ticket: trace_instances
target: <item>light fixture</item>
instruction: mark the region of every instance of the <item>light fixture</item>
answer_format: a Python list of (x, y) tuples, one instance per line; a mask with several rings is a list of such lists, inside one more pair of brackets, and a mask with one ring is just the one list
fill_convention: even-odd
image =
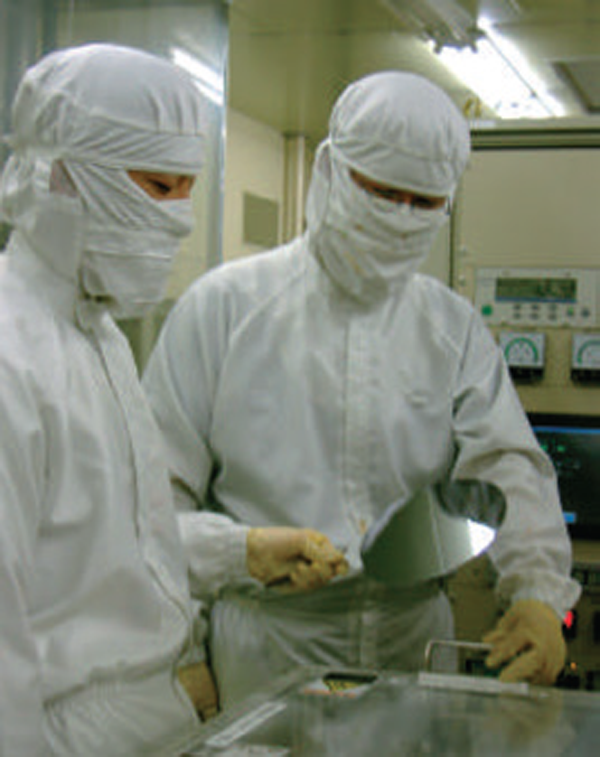
[(218, 106), (224, 105), (224, 86), (222, 76), (214, 70), (194, 56), (178, 47), (173, 47), (170, 52), (172, 61), (177, 65), (186, 70), (194, 79), (200, 91), (208, 98)]
[(446, 47), (457, 48), (472, 47), (481, 34), (473, 18), (463, 7), (453, 0), (381, 0), (396, 16), (433, 42), (437, 51)]
[(454, 0), (381, 0), (396, 16), (414, 28), (430, 42), (432, 49), (446, 66), (472, 90), (474, 94), (500, 118), (544, 118), (564, 115), (564, 108), (549, 92), (543, 81), (539, 78), (516, 48), (496, 32), (492, 24), (485, 18), (476, 19)]
[(441, 61), (451, 70), (487, 105), (492, 109), (499, 118), (544, 118), (564, 115), (564, 109), (560, 104), (548, 91), (542, 80), (538, 77), (517, 49), (495, 32), (491, 24), (484, 18), (478, 23), (483, 33), (475, 44), (475, 49), (444, 47), (437, 51)]

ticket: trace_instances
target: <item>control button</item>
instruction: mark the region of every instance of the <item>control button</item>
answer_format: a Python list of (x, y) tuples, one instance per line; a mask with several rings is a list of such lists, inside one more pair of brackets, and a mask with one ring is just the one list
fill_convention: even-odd
[(487, 304), (482, 306), (481, 311), (482, 315), (487, 317), (492, 315), (493, 313), (493, 307), (489, 304)]

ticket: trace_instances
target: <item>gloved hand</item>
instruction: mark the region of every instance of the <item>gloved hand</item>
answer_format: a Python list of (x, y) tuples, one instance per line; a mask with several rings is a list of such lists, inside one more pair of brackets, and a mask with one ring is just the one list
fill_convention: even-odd
[(247, 565), (250, 575), (268, 586), (276, 586), (284, 590), (300, 591), (315, 589), (324, 585), (337, 575), (344, 575), (349, 568), (342, 553), (334, 547), (325, 535), (315, 530), (286, 527), (250, 528), (247, 538)]
[(177, 672), (180, 684), (182, 685), (202, 720), (205, 721), (213, 717), (217, 714), (219, 709), (217, 688), (211, 671), (205, 662), (201, 662), (181, 668)]
[(508, 682), (526, 681), (535, 684), (552, 685), (564, 666), (566, 655), (566, 646), (563, 638), (561, 621), (553, 610), (546, 604), (536, 599), (518, 600), (507, 612), (492, 631), (483, 637), (483, 641), (492, 645), (492, 649), (486, 660), (486, 665), (491, 668), (498, 668), (503, 664), (508, 663), (501, 673), (499, 681)]

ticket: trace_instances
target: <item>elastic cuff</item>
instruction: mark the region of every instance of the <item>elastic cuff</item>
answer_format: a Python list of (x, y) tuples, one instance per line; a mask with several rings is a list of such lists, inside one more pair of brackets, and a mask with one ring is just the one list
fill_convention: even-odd
[(236, 525), (231, 529), (229, 546), (231, 563), (232, 577), (234, 580), (245, 579), (249, 577), (247, 562), (247, 537), (250, 529), (248, 526)]

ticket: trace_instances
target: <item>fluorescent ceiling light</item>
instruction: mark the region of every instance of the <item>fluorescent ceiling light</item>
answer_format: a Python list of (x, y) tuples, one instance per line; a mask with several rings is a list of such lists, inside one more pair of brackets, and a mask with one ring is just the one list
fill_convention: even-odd
[(194, 79), (200, 91), (208, 98), (216, 104), (220, 106), (224, 105), (224, 90), (223, 79), (221, 75), (194, 56), (186, 52), (180, 48), (175, 47), (171, 49), (171, 57), (174, 63), (187, 71)]
[(411, 25), (431, 41), (432, 49), (449, 68), (487, 105), (501, 118), (544, 118), (564, 115), (564, 108), (548, 91), (546, 86), (535, 74), (516, 48), (498, 34), (486, 18), (477, 19), (454, 0), (380, 0), (400, 18)]
[(417, 29), (421, 34), (434, 41), (437, 52), (444, 47), (460, 48), (472, 46), (481, 33), (477, 28), (473, 16), (454, 0), (381, 0), (385, 5), (399, 18)]
[(465, 48), (443, 47), (438, 53), (441, 60), (488, 106), (501, 118), (544, 118), (564, 115), (564, 109), (556, 99), (550, 95), (541, 79), (535, 74), (517, 49), (496, 33), (487, 20), (482, 18), (479, 24), (484, 34), (475, 44), (475, 49)]

